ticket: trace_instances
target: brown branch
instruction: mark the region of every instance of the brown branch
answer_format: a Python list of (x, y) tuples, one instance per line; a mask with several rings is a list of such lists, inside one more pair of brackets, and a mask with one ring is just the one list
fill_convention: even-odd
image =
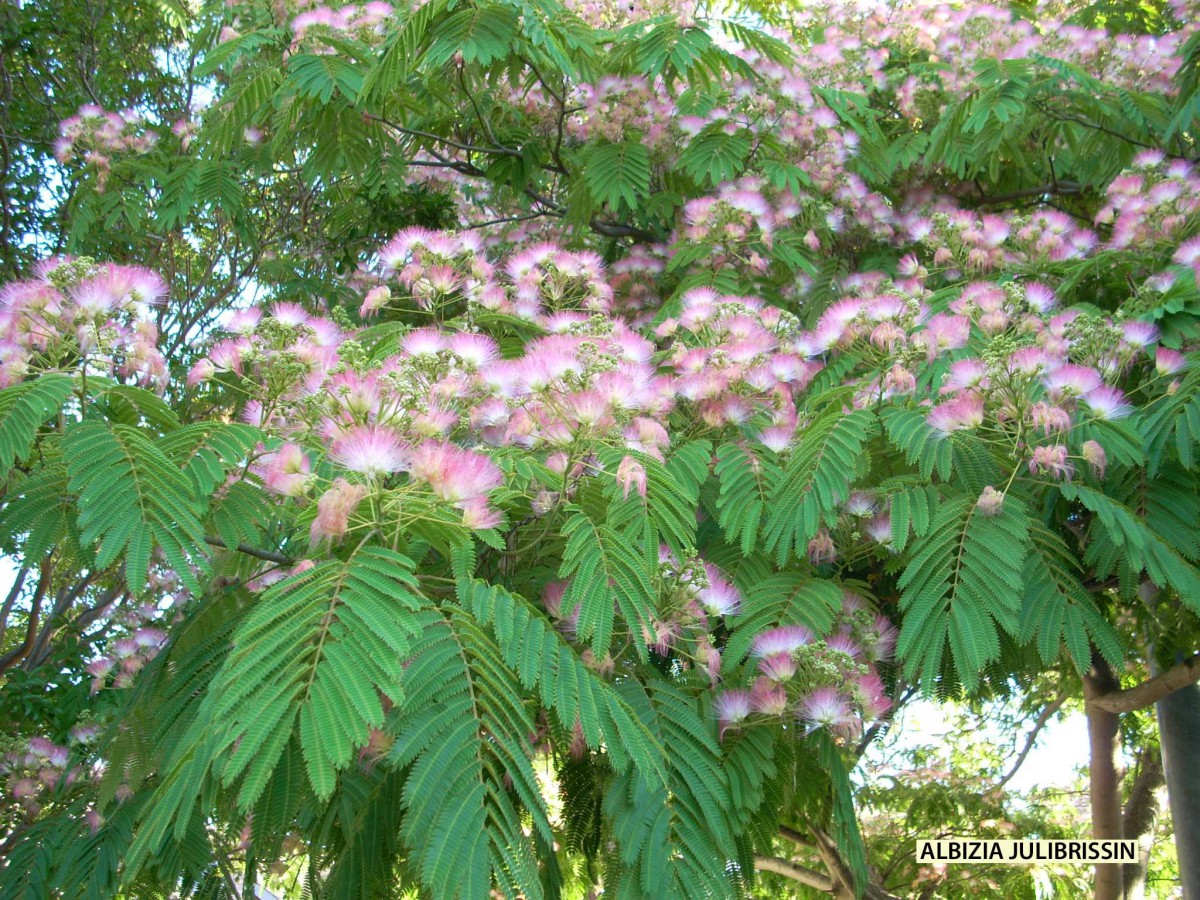
[(815, 842), (809, 837), (787, 826), (780, 825), (779, 830), (779, 834), (786, 839), (806, 847), (815, 847)]
[(23, 566), (16, 574), (13, 585), (0, 611), (0, 646), (7, 632), (8, 619), (24, 585), (29, 572), (29, 566)]
[(48, 658), (51, 639), (61, 631), (61, 621), (74, 602), (79, 598), (93, 581), (94, 575), (84, 575), (82, 580), (70, 588), (64, 588), (56, 594), (55, 602), (44, 622), (31, 649), (22, 663), (22, 668), (28, 671), (34, 670)]
[(464, 143), (429, 132), (405, 127), (382, 117), (367, 113), (363, 116), (371, 121), (376, 121), (397, 132), (411, 137), (434, 141), (467, 152), (473, 152), (488, 155), (497, 155), (520, 158), (521, 153), (515, 149), (502, 147), (484, 147)]
[(755, 870), (774, 873), (802, 883), (817, 890), (832, 893), (834, 886), (833, 880), (828, 876), (778, 857), (764, 856), (755, 856)]
[(1060, 694), (1055, 700), (1042, 710), (1026, 739), (1025, 744), (1012, 767), (996, 785), (996, 789), (1001, 789), (1016, 775), (1031, 751), (1039, 734), (1051, 718), (1062, 706), (1066, 699), (1066, 694)]
[(41, 605), (48, 589), (51, 576), (51, 566), (49, 556), (40, 565), (39, 578), (35, 592), (30, 602), (29, 618), (25, 638), (22, 644), (0, 658), (0, 673), (4, 672), (23, 660), (33, 646), (37, 635)]
[(1109, 712), (1124, 713), (1142, 709), (1150, 706), (1177, 690), (1200, 680), (1200, 652), (1156, 676), (1128, 689), (1117, 689), (1098, 694), (1088, 700), (1088, 704)]
[(231, 549), (256, 558), (284, 565), (293, 565), (296, 561), (282, 554), (272, 551), (263, 550), (241, 543), (232, 548), (221, 538), (214, 536), (205, 536), (205, 542), (212, 546), (224, 549)]

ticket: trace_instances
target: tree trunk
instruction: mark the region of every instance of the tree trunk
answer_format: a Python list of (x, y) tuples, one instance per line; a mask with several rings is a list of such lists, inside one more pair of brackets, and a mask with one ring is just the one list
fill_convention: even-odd
[[(1099, 840), (1120, 840), (1123, 836), (1123, 826), (1119, 780), (1116, 763), (1119, 744), (1119, 715), (1099, 708), (1089, 703), (1086, 707), (1090, 749), (1089, 780), (1093, 838)], [(1094, 900), (1121, 900), (1123, 892), (1122, 864), (1097, 864), (1095, 868)], [(1084, 697), (1088, 700), (1120, 687), (1107, 663), (1094, 651), (1092, 668), (1083, 678)]]
[(1127, 839), (1137, 839), (1139, 854), (1137, 863), (1125, 863), (1123, 875), (1124, 900), (1144, 900), (1149, 854), (1153, 846), (1155, 832), (1161, 810), (1161, 791), (1164, 781), (1161, 758), (1157, 747), (1144, 747), (1139, 754), (1137, 775), (1126, 804), (1124, 816), (1124, 833)]
[(1200, 900), (1200, 757), (1196, 754), (1200, 743), (1200, 685), (1193, 684), (1175, 691), (1158, 702), (1157, 710), (1163, 766), (1172, 816), (1181, 883), (1185, 900)]

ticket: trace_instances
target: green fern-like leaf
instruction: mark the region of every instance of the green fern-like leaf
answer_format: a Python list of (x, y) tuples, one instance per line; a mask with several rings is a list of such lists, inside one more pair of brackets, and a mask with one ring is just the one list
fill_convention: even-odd
[[(537, 792), (529, 757), (532, 751), (527, 739), (534, 725), (522, 704), (516, 678), (502, 663), (500, 650), (473, 618), (463, 612), (453, 612), (448, 620), (432, 610), (417, 617), (423, 632), (404, 674), (405, 698), (388, 764), (407, 771), (402, 797), (406, 815), (400, 832), (420, 878), (434, 897), (485, 897), (493, 885), (507, 896), (542, 897), (534, 847), (522, 830), (521, 806), (532, 814), (535, 829), (545, 837), (549, 832), (546, 810)], [(506, 774), (513, 780), (512, 793), (503, 787)]]
[(680, 688), (659, 678), (642, 685), (630, 681), (621, 686), (622, 694), (660, 744), (669, 747), (667, 786), (653, 785), (636, 767), (615, 778), (604, 799), (604, 809), (611, 820), (621, 868), (614, 882), (616, 893), (623, 897), (685, 898), (730, 896), (734, 891), (726, 862), (737, 855), (730, 823), (732, 807), (727, 776), (722, 766), (713, 716)]
[(942, 503), (926, 537), (916, 547), (898, 584), (902, 591), (901, 608), (905, 613), (896, 651), (909, 677), (921, 676), (927, 689), (933, 688), (948, 644), (959, 676), (968, 689), (974, 686), (985, 665), (1000, 656), (1000, 642), (996, 626), (1016, 634), (1021, 601), (1025, 591), (1023, 572), (1028, 543), (1028, 521), (1024, 505), (1010, 493), (998, 515), (986, 516), (979, 512), (974, 497), (959, 497)]
[(127, 580), (132, 590), (140, 591), (145, 584), (151, 552), (158, 546), (186, 586), (200, 594), (201, 588), (191, 568), (206, 569), (205, 538), (200, 520), (203, 505), (196, 499), (191, 481), (152, 441), (130, 426), (85, 422), (70, 427), (63, 439), (63, 452), (69, 477), (69, 489), (78, 495), (78, 517), (81, 543), (97, 543), (96, 564), (105, 568), (124, 553)]
[(563, 728), (570, 729), (578, 720), (588, 746), (594, 749), (605, 747), (618, 771), (624, 770), (630, 759), (650, 781), (665, 783), (662, 758), (663, 750), (616, 691), (582, 663), (575, 651), (549, 624), (539, 610), (523, 598), (500, 587), (477, 580), (459, 580), (459, 597), (480, 623), (492, 626), (506, 664), (515, 672), (526, 689), (538, 688), (542, 707), (555, 712)]
[(9, 491), (0, 514), (0, 533), (3, 537), (3, 545), (9, 553), (18, 553), (16, 542), (20, 541), (20, 553), (24, 559), (37, 560), (57, 547), (62, 552), (76, 557), (81, 550), (74, 499), (69, 491), (67, 473), (59, 458), (28, 475), (10, 482)]
[(738, 444), (726, 444), (718, 448), (715, 473), (720, 484), (720, 492), (715, 503), (718, 520), (730, 542), (740, 542), (743, 553), (748, 556), (757, 544), (760, 526), (776, 488), (781, 472), (780, 467), (764, 453), (756, 453), (748, 447)]
[(904, 453), (909, 464), (917, 466), (922, 478), (929, 479), (936, 472), (942, 480), (948, 479), (952, 473), (953, 457), (953, 444), (928, 425), (924, 416), (916, 412), (899, 408), (889, 408), (882, 411), (881, 416), (888, 438), (897, 449)]
[(1059, 659), (1061, 649), (1064, 645), (1079, 671), (1086, 672), (1092, 665), (1091, 648), (1094, 644), (1114, 668), (1119, 667), (1124, 655), (1121, 639), (1114, 628), (1103, 616), (1078, 578), (1082, 568), (1062, 538), (1039, 523), (1030, 524), (1032, 552), (1026, 561), (1025, 574), (1027, 589), (1022, 606), (1020, 636), (1022, 643), (1035, 640), (1039, 655), (1045, 664), (1051, 665)]
[(642, 143), (627, 142), (619, 144), (606, 143), (595, 146), (588, 152), (584, 178), (590, 193), (597, 203), (606, 204), (614, 209), (622, 204), (631, 209), (635, 209), (639, 201), (649, 196), (651, 171), (649, 152)]
[(191, 480), (198, 497), (207, 498), (217, 487), (225, 482), (228, 472), (245, 461), (249, 452), (262, 437), (260, 430), (247, 425), (215, 422), (184, 426), (157, 441), (159, 448), (171, 459), (182, 468)]
[(24, 460), (32, 450), (39, 428), (60, 411), (73, 389), (73, 382), (68, 376), (57, 374), (46, 374), (35, 379), (0, 390), (0, 471), (7, 473), (14, 462)]
[(221, 766), (221, 779), (228, 785), (244, 775), (238, 802), (246, 810), (254, 805), (287, 742), (296, 728), (314, 793), (327, 798), (333, 790), (337, 772), (348, 765), (355, 750), (368, 742), (370, 729), (383, 725), (382, 692), (395, 702), (401, 699), (402, 664), (416, 627), (411, 614), (423, 606), (408, 558), (379, 548), (363, 548), (345, 561), (330, 561), (265, 591), (234, 636), (236, 649), (225, 664), (212, 691), (207, 713), (212, 722), (226, 722), (224, 742), (231, 750)]
[(702, 185), (715, 185), (735, 178), (744, 165), (751, 148), (751, 138), (748, 130), (740, 129), (731, 134), (725, 133), (724, 123), (716, 123), (706, 127), (691, 140), (680, 156), (680, 163), (687, 174)]
[(1176, 391), (1157, 400), (1153, 409), (1146, 414), (1142, 422), (1142, 432), (1145, 436), (1148, 461), (1148, 474), (1153, 477), (1171, 454), (1186, 467), (1191, 468), (1195, 459), (1194, 448), (1200, 441), (1200, 354), (1191, 354), (1188, 359), (1189, 367)]
[(1144, 570), (1149, 578), (1160, 587), (1170, 586), (1178, 592), (1182, 600), (1193, 608), (1200, 609), (1200, 573), (1176, 547), (1161, 534), (1150, 528), (1134, 507), (1083, 484), (1067, 483), (1060, 488), (1066, 500), (1076, 501), (1095, 514), (1091, 529), (1094, 536), (1085, 553), (1085, 560), (1102, 575), (1110, 574), (1119, 563), (1127, 566), (1129, 572), (1136, 573)]
[(582, 510), (574, 510), (563, 526), (562, 532), (567, 538), (559, 571), (559, 576), (572, 579), (562, 599), (565, 610), (579, 606), (578, 632), (581, 638), (591, 639), (594, 651), (600, 658), (607, 654), (613, 634), (616, 611), (620, 612), (637, 647), (643, 656), (647, 653), (642, 626), (649, 627), (657, 598), (656, 580), (657, 546), (655, 531), (646, 516), (632, 527), (619, 531), (607, 523), (597, 526)]
[(864, 460), (863, 449), (874, 420), (874, 413), (869, 410), (855, 410), (846, 414), (837, 409), (819, 417), (800, 433), (798, 444), (779, 481), (764, 530), (765, 550), (775, 553), (779, 566), (785, 565), (792, 549), (802, 558), (806, 553), (808, 542), (823, 524), (833, 523), (837, 505), (848, 497), (851, 483), (859, 473), (860, 463)]

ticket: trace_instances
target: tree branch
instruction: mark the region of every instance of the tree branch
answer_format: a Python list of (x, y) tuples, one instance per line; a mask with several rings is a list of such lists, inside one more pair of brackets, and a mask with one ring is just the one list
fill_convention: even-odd
[(473, 152), (488, 155), (496, 155), (520, 158), (521, 153), (515, 149), (502, 147), (484, 147), (464, 143), (429, 132), (405, 127), (379, 116), (366, 112), (365, 118), (376, 121), (397, 132), (408, 136), (437, 142), (467, 152)]
[(774, 873), (802, 883), (817, 890), (831, 893), (834, 888), (833, 880), (828, 876), (778, 857), (764, 856), (755, 856), (755, 870)]
[(1043, 709), (1027, 737), (1025, 744), (1012, 767), (996, 785), (997, 790), (1003, 788), (1017, 773), (1031, 751), (1040, 732), (1057, 711), (1061, 708), (1066, 699), (1066, 694), (1060, 694), (1053, 702)]
[(245, 544), (239, 544), (232, 548), (221, 538), (214, 536), (206, 536), (205, 540), (209, 545), (225, 549), (230, 549), (260, 559), (284, 565), (293, 565), (296, 561), (277, 552), (258, 549)]
[(0, 611), (0, 643), (2, 643), (8, 627), (8, 619), (24, 585), (29, 572), (29, 568), (26, 564), (16, 573), (12, 587)]
[(1118, 713), (1125, 713), (1149, 707), (1174, 691), (1200, 680), (1200, 652), (1186, 660), (1132, 688), (1115, 690), (1099, 694), (1088, 700), (1088, 704), (1109, 712)]
[(34, 644), (38, 629), (38, 624), (42, 602), (49, 587), (51, 576), (50, 557), (46, 557), (40, 567), (39, 578), (35, 592), (30, 602), (30, 609), (26, 635), (22, 644), (0, 658), (0, 673), (4, 672), (24, 659)]

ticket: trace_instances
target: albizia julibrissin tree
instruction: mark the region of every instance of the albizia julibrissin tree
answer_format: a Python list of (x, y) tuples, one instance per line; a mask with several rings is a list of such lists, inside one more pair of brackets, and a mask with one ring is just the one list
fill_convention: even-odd
[[(51, 258), (0, 294), (0, 539), (20, 570), (6, 607), (25, 628), (0, 651), (71, 703), (51, 712), (30, 700), (5, 761), (5, 896), (235, 895), (256, 881), (327, 897), (645, 896), (737, 896), (778, 875), (842, 897), (887, 894), (863, 858), (847, 772), (905, 685), (953, 692), (1058, 664), (1117, 673), (1152, 640), (1161, 658), (1194, 647), (1200, 531), (1194, 456), (1200, 436), (1200, 357), (1192, 355), (1200, 264), (1200, 176), (1194, 164), (1198, 48), (1184, 6), (1125, 10), (838, 6), (742, 15), (662, 6), (433, 0), (419, 7), (213, 4), (193, 22), (212, 106), (174, 127), (89, 107), (62, 124), (58, 163), (74, 184), (79, 252), (93, 227), (153, 222), (180, 241), (214, 219), (236, 220), (250, 260), (245, 289), (198, 348), (160, 327), (177, 287), (133, 259)], [(1140, 693), (1105, 694), (1112, 716), (1190, 679), (1189, 660)], [(781, 834), (808, 847), (820, 871), (777, 856)], [(380, 238), (378, 221), (420, 216), (440, 221)]]

